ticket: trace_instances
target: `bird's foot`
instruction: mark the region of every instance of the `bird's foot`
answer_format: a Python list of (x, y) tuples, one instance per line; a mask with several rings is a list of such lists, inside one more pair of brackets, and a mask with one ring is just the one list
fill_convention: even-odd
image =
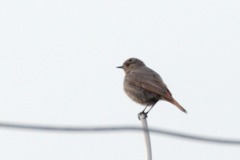
[(139, 120), (144, 119), (148, 118), (147, 117), (147, 113), (146, 113), (143, 111), (138, 114), (138, 118)]

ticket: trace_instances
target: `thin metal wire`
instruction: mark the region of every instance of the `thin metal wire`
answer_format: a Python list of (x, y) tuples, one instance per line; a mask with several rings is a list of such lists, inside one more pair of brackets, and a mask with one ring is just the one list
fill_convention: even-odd
[[(94, 132), (92, 133), (99, 132), (110, 132), (131, 131), (143, 131), (144, 129), (140, 127), (123, 125), (125, 126), (118, 126), (98, 127), (84, 127), (78, 126), (74, 127), (64, 126), (58, 126), (42, 125), (38, 125), (26, 124), (18, 123), (0, 122), (0, 127), (2, 128), (20, 130), (38, 131), (51, 132), (64, 132), (77, 133)], [(231, 145), (239, 145), (240, 147), (240, 140), (232, 139), (224, 139), (211, 137), (188, 134), (177, 132), (166, 130), (154, 128), (149, 128), (149, 131), (155, 134), (159, 135), (163, 135), (190, 140), (200, 141), (205, 142), (222, 144)]]

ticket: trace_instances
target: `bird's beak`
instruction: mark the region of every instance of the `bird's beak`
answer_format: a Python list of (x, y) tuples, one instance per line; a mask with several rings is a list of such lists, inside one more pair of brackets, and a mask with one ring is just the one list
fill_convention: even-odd
[(122, 70), (123, 66), (119, 66), (115, 68), (121, 68)]

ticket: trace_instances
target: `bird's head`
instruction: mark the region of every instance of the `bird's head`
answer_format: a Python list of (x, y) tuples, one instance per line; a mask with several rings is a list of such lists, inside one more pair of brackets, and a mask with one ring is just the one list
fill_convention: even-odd
[(124, 62), (122, 66), (118, 66), (117, 68), (121, 68), (124, 69), (125, 73), (127, 73), (131, 71), (132, 70), (136, 69), (140, 67), (145, 66), (145, 64), (140, 60), (136, 58), (130, 58), (128, 59)]

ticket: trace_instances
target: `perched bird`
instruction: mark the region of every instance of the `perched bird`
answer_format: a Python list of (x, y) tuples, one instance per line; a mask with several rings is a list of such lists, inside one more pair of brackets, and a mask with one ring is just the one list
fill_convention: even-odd
[[(127, 95), (134, 101), (142, 105), (146, 106), (144, 110), (138, 114), (143, 113), (147, 115), (148, 113), (159, 100), (163, 100), (167, 101), (171, 103), (177, 107), (182, 111), (186, 113), (188, 112), (172, 97), (172, 96), (171, 92), (170, 92), (165, 84), (159, 74), (158, 74), (154, 71), (146, 66), (143, 61), (140, 60), (136, 58), (129, 58), (124, 62), (122, 66), (117, 67), (117, 68), (121, 68), (125, 71), (124, 86), (124, 90)], [(146, 112), (144, 111), (148, 108), (146, 107), (150, 107), (150, 109)]]

